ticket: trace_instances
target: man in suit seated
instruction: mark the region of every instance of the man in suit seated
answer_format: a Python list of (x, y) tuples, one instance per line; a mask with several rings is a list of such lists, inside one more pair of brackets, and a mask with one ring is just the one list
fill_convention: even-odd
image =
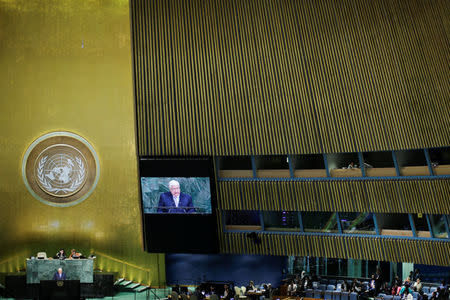
[(194, 213), (195, 211), (193, 205), (192, 198), (189, 194), (181, 193), (179, 181), (173, 180), (169, 182), (169, 192), (166, 192), (160, 195), (159, 203), (157, 212), (162, 213)]
[(54, 273), (53, 280), (66, 280), (66, 274), (64, 273), (63, 272), (62, 268), (59, 268), (55, 274)]
[(249, 292), (253, 292), (257, 290), (257, 289), (253, 281), (250, 281), (248, 286), (246, 287), (246, 291)]
[(255, 294), (251, 294), (257, 292), (257, 288), (254, 283), (253, 281), (250, 281), (248, 286), (246, 288), (246, 296), (251, 300), (258, 300), (259, 298), (259, 296)]

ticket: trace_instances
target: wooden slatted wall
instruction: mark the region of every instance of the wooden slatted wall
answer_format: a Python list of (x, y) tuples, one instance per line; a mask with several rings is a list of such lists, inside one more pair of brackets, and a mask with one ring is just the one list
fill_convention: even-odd
[(219, 181), (218, 205), (221, 210), (258, 210), (321, 211), (360, 212), (450, 214), (450, 179), (400, 180), (344, 180), (322, 181)]
[(139, 155), (219, 155), (320, 153), (389, 150), (450, 146), (450, 0), (359, 0), (341, 1), (319, 0), (231, 0), (227, 1), (179, 0), (132, 0), (132, 24)]
[(220, 240), (221, 248), (224, 253), (235, 254), (287, 255), (320, 257), (335, 258), (349, 258), (363, 260), (373, 260), (399, 262), (413, 262), (417, 264), (422, 264), (448, 266), (450, 265), (450, 243), (441, 241), (419, 240), (413, 240), (394, 238), (387, 238), (373, 237), (369, 238), (361, 237), (335, 236), (306, 235), (296, 234), (281, 234), (257, 233), (261, 240), (261, 244), (257, 244), (244, 233), (222, 233)]

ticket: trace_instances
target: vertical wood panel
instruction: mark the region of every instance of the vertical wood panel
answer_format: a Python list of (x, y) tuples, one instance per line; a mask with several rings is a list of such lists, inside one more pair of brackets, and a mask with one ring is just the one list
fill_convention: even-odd
[(401, 179), (397, 180), (368, 180), (300, 181), (218, 181), (219, 190), (218, 199), (219, 208), (223, 210), (254, 210), (319, 211), (359, 212), (396, 213), (417, 213), (450, 214), (450, 179), (430, 179), (416, 180)]
[(366, 260), (375, 260), (399, 262), (409, 262), (419, 264), (450, 266), (450, 260), (447, 254), (450, 250), (450, 243), (440, 241), (418, 240), (410, 240), (398, 238), (384, 238), (342, 237), (299, 235), (285, 235), (268, 233), (258, 234), (261, 239), (261, 244), (257, 244), (248, 238), (245, 233), (222, 233), (222, 239), (227, 242), (221, 243), (221, 245), (231, 245), (231, 247), (225, 246), (225, 249), (221, 249), (223, 253), (240, 254), (253, 254), (276, 255), (283, 256), (287, 255), (321, 257), (334, 258), (348, 258)]
[(336, 1), (314, 0), (200, 1), (157, 0), (153, 1), (131, 0), (137, 128), (139, 155), (228, 155), (317, 153), (390, 150), (445, 146), (450, 145), (450, 44), (448, 39), (450, 2), (443, 0), (400, 0), (386, 1), (366, 0)]

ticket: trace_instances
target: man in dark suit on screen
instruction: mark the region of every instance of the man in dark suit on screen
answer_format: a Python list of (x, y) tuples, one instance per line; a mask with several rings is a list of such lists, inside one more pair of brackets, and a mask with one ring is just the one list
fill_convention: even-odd
[(160, 195), (159, 203), (157, 212), (162, 213), (194, 213), (195, 211), (193, 205), (192, 198), (189, 194), (181, 193), (179, 181), (173, 180), (169, 182), (169, 192), (166, 192)]

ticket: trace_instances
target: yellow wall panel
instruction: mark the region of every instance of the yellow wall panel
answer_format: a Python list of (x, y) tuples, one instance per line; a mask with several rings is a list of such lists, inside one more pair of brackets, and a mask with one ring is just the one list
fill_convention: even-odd
[[(80, 249), (85, 255), (97, 251), (109, 256), (114, 265), (134, 264), (150, 270), (149, 274), (129, 267), (127, 278), (157, 285), (165, 284), (164, 256), (147, 254), (143, 251), (140, 204), (138, 185), (134, 102), (133, 98), (132, 55), (130, 37), (130, 13), (128, 1), (50, 1), (27, 0), (9, 1), (1, 0), (0, 5), (0, 86), (1, 94), (0, 109), (0, 228), (2, 233), (0, 239), (0, 263), (19, 253), (25, 253), (18, 260), (21, 265), (26, 257), (45, 250), (52, 257), (59, 247)], [(82, 136), (92, 144), (99, 157), (101, 170), (98, 185), (90, 197), (76, 206), (64, 208), (51, 207), (37, 201), (27, 190), (21, 176), (21, 162), (26, 149), (38, 137), (51, 131), (70, 131)]]

